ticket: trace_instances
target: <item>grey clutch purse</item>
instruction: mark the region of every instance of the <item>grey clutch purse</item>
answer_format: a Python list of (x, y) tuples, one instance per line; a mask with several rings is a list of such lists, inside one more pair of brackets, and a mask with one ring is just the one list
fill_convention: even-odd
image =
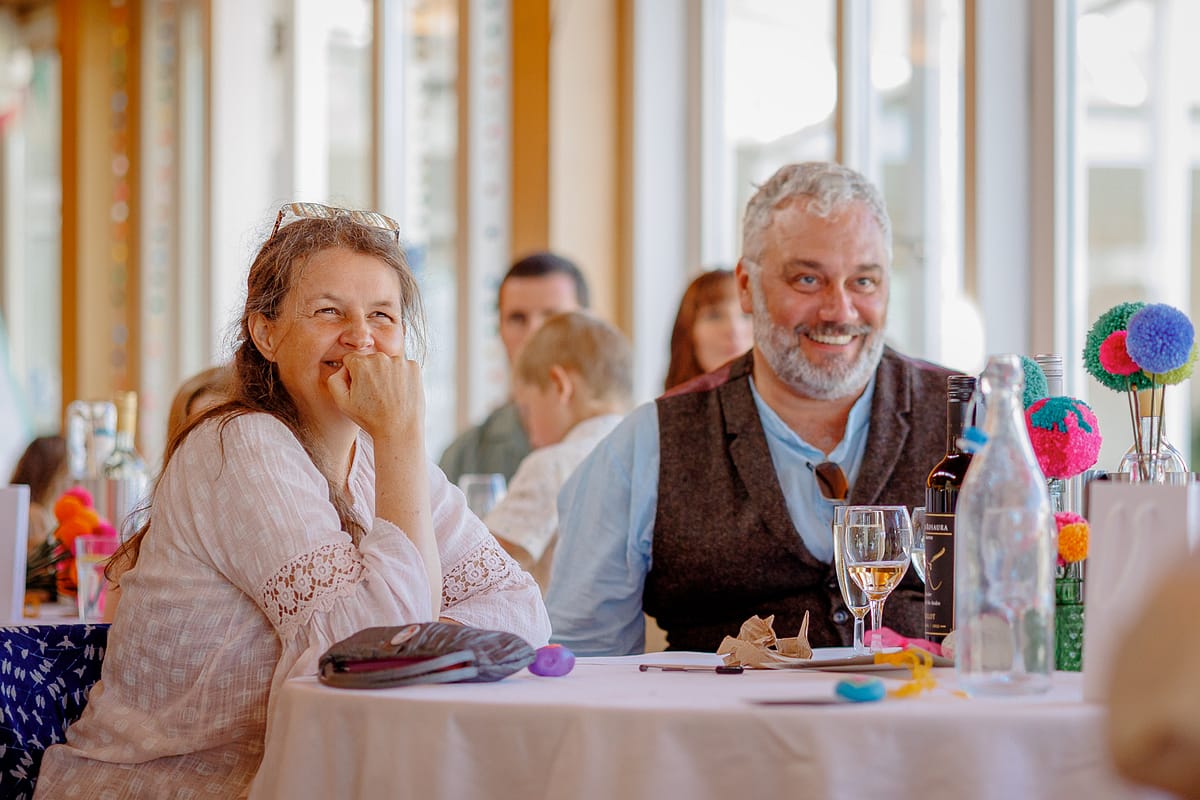
[(515, 634), (437, 622), (367, 628), (331, 646), (321, 657), (319, 663), (319, 680), (327, 685), (346, 688), (381, 688), (421, 683), (480, 682), (496, 681), (533, 663), (535, 652), (529, 644)]

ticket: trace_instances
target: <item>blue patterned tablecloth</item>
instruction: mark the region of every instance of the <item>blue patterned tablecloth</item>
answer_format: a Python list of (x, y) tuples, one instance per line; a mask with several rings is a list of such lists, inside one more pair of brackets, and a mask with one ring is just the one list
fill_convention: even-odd
[(53, 744), (63, 741), (66, 728), (82, 714), (91, 687), (99, 678), (107, 640), (108, 624), (60, 624), (0, 627), (0, 791), (0, 798), (23, 800), (31, 797), (44, 750)]

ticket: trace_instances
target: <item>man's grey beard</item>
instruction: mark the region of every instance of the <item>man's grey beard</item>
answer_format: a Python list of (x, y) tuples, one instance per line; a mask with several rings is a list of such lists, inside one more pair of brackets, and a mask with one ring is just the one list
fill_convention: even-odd
[[(753, 304), (753, 320), (755, 344), (777, 377), (795, 391), (812, 399), (831, 400), (853, 396), (865, 386), (881, 360), (884, 344), (884, 331), (867, 326), (828, 325), (815, 328), (803, 324), (790, 330), (783, 326), (775, 325), (769, 316), (759, 281), (752, 278), (750, 282)], [(856, 358), (848, 363), (838, 361), (827, 367), (812, 363), (805, 356), (799, 341), (800, 337), (813, 332), (823, 335), (864, 335), (866, 339)]]

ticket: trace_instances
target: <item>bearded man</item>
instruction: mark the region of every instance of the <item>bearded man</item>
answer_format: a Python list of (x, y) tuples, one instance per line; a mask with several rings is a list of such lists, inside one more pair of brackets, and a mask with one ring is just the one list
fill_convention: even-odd
[[(578, 468), (559, 495), (559, 540), (547, 600), (555, 640), (582, 655), (624, 655), (644, 649), (643, 609), (665, 630), (670, 649), (711, 652), (748, 617), (773, 615), (780, 636), (794, 636), (806, 611), (810, 614), (808, 637), (813, 647), (851, 645), (854, 619), (843, 603), (834, 568), (831, 526), (834, 501), (848, 496), (849, 503), (923, 505), (925, 477), (945, 452), (947, 369), (901, 356), (884, 344), (891, 257), (891, 224), (878, 190), (857, 172), (833, 163), (812, 162), (782, 167), (750, 198), (743, 221), (743, 254), (735, 270), (742, 308), (754, 315), (754, 346), (751, 351), (635, 410)], [(886, 625), (909, 637), (923, 634), (923, 588), (911, 570), (886, 601)]]

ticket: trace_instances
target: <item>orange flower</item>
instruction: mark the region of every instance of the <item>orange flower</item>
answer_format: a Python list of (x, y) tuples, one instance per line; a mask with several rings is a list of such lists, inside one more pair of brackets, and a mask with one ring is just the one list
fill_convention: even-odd
[(1064, 525), (1059, 529), (1058, 538), (1058, 552), (1064, 561), (1070, 563), (1080, 561), (1086, 558), (1088, 553), (1089, 525), (1084, 521)]

